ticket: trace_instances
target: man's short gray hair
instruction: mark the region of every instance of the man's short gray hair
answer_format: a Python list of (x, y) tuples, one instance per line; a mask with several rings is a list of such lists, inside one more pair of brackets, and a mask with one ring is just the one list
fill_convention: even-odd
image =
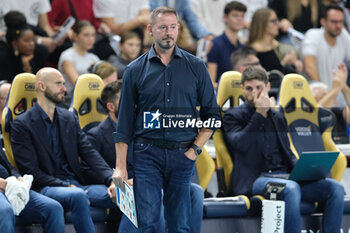
[(164, 6), (160, 6), (162, 7), (159, 7), (155, 9), (151, 12), (150, 21), (150, 23), (152, 26), (156, 24), (157, 20), (157, 16), (160, 14), (168, 13), (170, 14), (174, 14), (176, 17), (178, 21), (178, 15), (175, 9), (174, 9), (170, 7)]

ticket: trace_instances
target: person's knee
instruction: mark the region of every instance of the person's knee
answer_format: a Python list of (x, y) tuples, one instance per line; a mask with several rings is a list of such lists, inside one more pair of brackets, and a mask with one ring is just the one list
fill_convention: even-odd
[(190, 192), (191, 196), (191, 200), (194, 201), (198, 201), (203, 202), (204, 196), (204, 192), (200, 185), (194, 184), (192, 182)]
[(329, 183), (329, 187), (327, 191), (329, 194), (329, 195), (333, 196), (337, 196), (339, 198), (343, 199), (344, 197), (345, 192), (344, 189), (343, 185), (338, 182), (334, 180), (331, 180), (330, 178)]
[(70, 201), (72, 205), (78, 204), (83, 204), (88, 203), (88, 197), (86, 193), (83, 189), (79, 188), (71, 188), (69, 195), (70, 195)]
[(291, 182), (287, 182), (284, 190), (283, 193), (286, 198), (290, 200), (294, 200), (300, 202), (301, 198), (301, 189), (298, 183), (293, 181), (289, 181)]
[(64, 210), (62, 206), (59, 202), (53, 200), (51, 201), (46, 203), (47, 207), (47, 208), (49, 211), (51, 216), (57, 216), (57, 218), (59, 218), (64, 215)]
[[(0, 226), (5, 227), (13, 227), (15, 223), (14, 213), (12, 207), (10, 205), (6, 205), (6, 206), (1, 207), (0, 212)], [(2, 230), (4, 230), (3, 228)]]
[(191, 188), (190, 192), (191, 198), (191, 205), (193, 209), (193, 211), (202, 211), (203, 209), (204, 192), (200, 185), (195, 184), (191, 184)]
[(1, 218), (5, 217), (6, 218), (13, 218), (14, 214), (12, 207), (9, 205), (4, 205), (6, 206), (1, 207), (0, 212), (0, 216), (2, 216)]

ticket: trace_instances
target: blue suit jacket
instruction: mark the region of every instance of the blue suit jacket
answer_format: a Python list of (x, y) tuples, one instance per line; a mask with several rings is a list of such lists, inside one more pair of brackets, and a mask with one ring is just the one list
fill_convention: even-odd
[[(8, 172), (9, 176), (13, 176), (18, 177), (20, 176), (19, 172), (9, 163), (7, 159), (5, 154), (1, 148), (2, 148), (2, 144), (0, 140), (0, 166), (2, 166)], [(1, 177), (0, 175), (0, 177), (4, 179), (8, 178), (8, 176), (6, 177)]]
[[(96, 149), (111, 168), (114, 168), (116, 164), (116, 153), (115, 144), (112, 135), (116, 130), (116, 126), (113, 120), (109, 116), (108, 118), (96, 126), (90, 129), (87, 134), (88, 139), (92, 145), (94, 149)], [(128, 177), (131, 178), (133, 177), (132, 156), (132, 150), (133, 148), (132, 143), (129, 144), (127, 155), (127, 161)], [(95, 176), (91, 171), (86, 165), (86, 163), (83, 163), (83, 173), (87, 178), (89, 183), (96, 183)]]
[[(11, 125), (11, 142), (15, 159), (20, 173), (32, 174), (34, 177), (33, 188), (39, 188), (46, 186), (63, 186), (66, 182), (54, 176), (55, 166), (51, 145), (46, 134), (45, 124), (40, 114), (39, 109), (34, 106), (26, 112), (15, 119)], [(99, 183), (110, 184), (111, 178), (113, 171), (106, 163), (95, 149), (93, 149), (87, 138), (85, 133), (80, 128), (79, 123), (77, 118), (74, 114), (63, 108), (56, 107), (56, 111), (59, 124), (59, 132), (63, 153), (71, 170), (75, 174), (75, 178), (82, 184), (86, 183), (82, 174), (80, 164), (79, 157), (88, 164), (90, 168), (98, 179)]]
[[(230, 110), (223, 116), (223, 129), (227, 147), (234, 163), (230, 187), (230, 192), (234, 195), (242, 194), (250, 196), (252, 191), (252, 185), (262, 172), (265, 158), (261, 152), (263, 150), (264, 124), (265, 118), (260, 114), (255, 112), (255, 109), (249, 106), (248, 102), (245, 102), (244, 104)], [(291, 150), (287, 133), (287, 127), (285, 119), (281, 113), (271, 110), (270, 115), (273, 121), (273, 124), (276, 130), (283, 158), (290, 171), (297, 161), (295, 156)]]
[(100, 153), (103, 158), (111, 168), (114, 168), (116, 164), (116, 155), (115, 144), (113, 140), (112, 133), (116, 131), (115, 123), (113, 121), (109, 116), (108, 118), (96, 126), (89, 130), (87, 134), (88, 138), (88, 139), (94, 148)]

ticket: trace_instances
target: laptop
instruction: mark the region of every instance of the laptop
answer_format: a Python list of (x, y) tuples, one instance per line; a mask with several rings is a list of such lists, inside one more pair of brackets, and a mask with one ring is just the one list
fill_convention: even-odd
[(311, 181), (323, 179), (329, 176), (330, 171), (336, 160), (339, 154), (339, 151), (321, 151), (317, 152), (303, 152), (295, 166), (290, 174), (267, 174), (264, 176), (270, 177), (287, 179), (297, 181)]

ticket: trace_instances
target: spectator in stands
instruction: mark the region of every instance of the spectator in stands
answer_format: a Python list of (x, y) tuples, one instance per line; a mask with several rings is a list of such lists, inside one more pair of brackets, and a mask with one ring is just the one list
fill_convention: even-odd
[(215, 38), (212, 42), (212, 46), (208, 54), (207, 58), (208, 60), (207, 65), (208, 69), (213, 85), (214, 89), (216, 89), (221, 76), (225, 72), (231, 70), (230, 56), (234, 51), (242, 46), (239, 40), (238, 33), (244, 26), (244, 15), (246, 11), (246, 6), (239, 2), (233, 1), (225, 5), (224, 11), (224, 15), (225, 29), (224, 33), (220, 36)]
[[(223, 12), (226, 4), (232, 1), (230, 0), (190, 0), (191, 8), (196, 15), (199, 21), (203, 23), (203, 26), (209, 30), (214, 36), (218, 36), (225, 30), (225, 25), (223, 19)], [(237, 0), (235, 1), (240, 2), (247, 7), (247, 11), (245, 13), (245, 26), (244, 30), (248, 29), (253, 15), (256, 10), (262, 8), (267, 7), (268, 1), (266, 0)], [(249, 35), (241, 32), (239, 34), (242, 36), (247, 36)]]
[(301, 199), (314, 203), (316, 202), (321, 203), (324, 208), (322, 229), (324, 233), (339, 232), (341, 224), (344, 204), (344, 189), (342, 185), (333, 179), (328, 178), (316, 181), (304, 183), (298, 183), (294, 181), (285, 179), (268, 177), (270, 173), (279, 174), (284, 174), (291, 171), (296, 162), (296, 158), (290, 148), (289, 141), (287, 134), (287, 125), (282, 113), (274, 111), (270, 106), (270, 100), (267, 93), (269, 88), (267, 75), (265, 70), (260, 67), (249, 67), (242, 73), (242, 88), (247, 100), (244, 104), (230, 110), (223, 116), (223, 129), (228, 149), (234, 161), (234, 167), (231, 180), (232, 194), (244, 194), (249, 196), (257, 194), (262, 195), (265, 187), (268, 182), (274, 182), (281, 183), (286, 185), (280, 197), (285, 201), (285, 227), (284, 232), (289, 233), (301, 232), (301, 226), (300, 205)]
[(0, 42), (0, 80), (6, 80), (11, 83), (13, 79), (17, 74), (25, 72), (32, 73), (36, 73), (40, 68), (45, 67), (48, 56), (48, 52), (46, 47), (39, 45), (35, 43), (35, 38), (34, 33), (30, 26), (26, 24), (22, 14), (15, 11), (11, 11), (4, 17), (7, 28), (6, 37), (7, 43), (3, 42)]
[(0, 116), (2, 116), (2, 112), (5, 106), (8, 96), (11, 86), (11, 84), (7, 82), (9, 81), (3, 80), (1, 81), (0, 82)]
[[(85, 134), (80, 128), (79, 123), (75, 115), (67, 110), (56, 106), (56, 104), (64, 101), (65, 93), (64, 78), (58, 70), (51, 68), (42, 68), (36, 75), (36, 80), (35, 84), (37, 93), (37, 101), (35, 105), (23, 114), (19, 116), (13, 121), (11, 129), (11, 143), (15, 160), (21, 174), (32, 174), (34, 178), (33, 184), (33, 188), (39, 189), (40, 193), (56, 200), (61, 203), (64, 208), (72, 212), (72, 222), (77, 232), (95, 232), (94, 225), (91, 218), (89, 206), (104, 208), (115, 208), (116, 206), (111, 200), (109, 196), (114, 188), (112, 185), (112, 170), (101, 157), (97, 151), (92, 148)], [(80, 161), (85, 161), (94, 172), (99, 184), (106, 184), (104, 185), (92, 185), (84, 186), (85, 180), (81, 172)], [(106, 186), (110, 186), (108, 190)]]
[(278, 19), (276, 13), (272, 10), (268, 8), (263, 8), (258, 10), (254, 13), (252, 21), (250, 27), (250, 32), (249, 36), (248, 43), (256, 52), (262, 66), (268, 71), (275, 69), (280, 71), (285, 74), (295, 72), (302, 72), (302, 62), (298, 60), (296, 52), (294, 48), (286, 44), (280, 43), (275, 39), (278, 34)]
[[(1, 11), (0, 14), (0, 20), (6, 14), (11, 11), (18, 11), (22, 13), (25, 17), (29, 25), (31, 25), (34, 32), (36, 36), (36, 42), (45, 46), (48, 48), (49, 52), (53, 52), (63, 41), (56, 42), (51, 38), (55, 33), (51, 27), (48, 20), (47, 14), (51, 9), (49, 0), (28, 0), (24, 1), (20, 0), (10, 0), (12, 1), (4, 0), (0, 0)], [(1, 30), (7, 30), (3, 26)]]
[(74, 25), (73, 28), (74, 36), (73, 34), (74, 46), (66, 50), (61, 54), (58, 65), (58, 69), (63, 73), (65, 80), (65, 84), (67, 92), (67, 97), (72, 95), (73, 86), (80, 75), (88, 72), (88, 68), (95, 62), (99, 61), (99, 58), (95, 55), (87, 51), (92, 48), (95, 41), (95, 29), (90, 22), (85, 20), (81, 20)]
[(103, 81), (105, 85), (118, 80), (119, 78), (117, 71), (117, 69), (111, 63), (104, 61), (99, 61), (90, 66), (89, 71), (91, 73), (97, 74)]
[(167, 6), (173, 8), (178, 12), (179, 18), (183, 20), (189, 29), (192, 35), (195, 39), (199, 39), (204, 38), (209, 40), (213, 39), (213, 37), (209, 31), (204, 27), (193, 12), (190, 5), (189, 0), (176, 0), (172, 1), (162, 0), (151, 0), (150, 2), (150, 6), (151, 10), (153, 10), (158, 7), (163, 6)]
[(146, 27), (150, 21), (150, 11), (149, 0), (136, 0), (132, 1), (116, 0), (94, 0), (94, 4), (93, 7), (95, 16), (103, 22), (107, 24), (111, 30), (113, 34), (121, 35), (126, 32), (135, 30), (139, 33), (141, 38), (144, 39), (144, 33), (146, 33)]
[(242, 3), (243, 4), (247, 7), (247, 10), (245, 14), (245, 28), (247, 28), (249, 29), (253, 16), (256, 10), (261, 9), (259, 8), (264, 8), (268, 6), (268, 0), (237, 0), (237, 1)]
[(121, 37), (120, 44), (119, 49), (120, 47), (120, 55), (113, 55), (107, 60), (116, 67), (118, 72), (118, 78), (122, 80), (123, 74), (125, 69), (128, 64), (139, 56), (141, 51), (141, 40), (138, 34), (134, 32), (125, 32)]
[(323, 12), (325, 11), (326, 7), (332, 4), (336, 4), (337, 5), (343, 10), (344, 16), (344, 26), (347, 30), (349, 33), (350, 29), (350, 14), (348, 10), (345, 5), (344, 1), (342, 0), (324, 0), (320, 1), (320, 11)]
[[(343, 62), (338, 68), (338, 70), (334, 71), (333, 74), (332, 86), (330, 90), (327, 85), (321, 82), (315, 81), (310, 84), (310, 88), (316, 100), (320, 106), (330, 109), (336, 116), (336, 120), (335, 125), (332, 132), (332, 137), (334, 142), (338, 144), (345, 144), (349, 143), (349, 138), (347, 134), (346, 129), (347, 124), (350, 124), (350, 89), (346, 82), (348, 76), (348, 72), (345, 64)], [(339, 107), (336, 100), (338, 95), (342, 92), (343, 93), (346, 101), (346, 107)]]
[(236, 51), (232, 53), (231, 58), (232, 69), (241, 73), (248, 67), (251, 66), (260, 66), (260, 63), (258, 58), (257, 58), (255, 50), (249, 47), (243, 47), (236, 50)]
[[(302, 53), (306, 72), (309, 78), (313, 81), (321, 81), (331, 88), (333, 76), (332, 73), (344, 60), (347, 65), (350, 60), (350, 37), (348, 32), (344, 28), (344, 14), (342, 8), (336, 5), (332, 4), (325, 8), (325, 14), (321, 18), (321, 22), (322, 28), (308, 30), (305, 36), (302, 46)], [(339, 95), (337, 99), (340, 106), (345, 107), (346, 103), (343, 95)]]
[(53, 27), (61, 26), (68, 17), (71, 16), (78, 20), (86, 20), (90, 22), (95, 28), (98, 32), (102, 33), (106, 32), (110, 32), (110, 28), (104, 23), (101, 23), (95, 16), (93, 10), (93, 0), (54, 0), (51, 4), (52, 9), (48, 14), (48, 18), (51, 25)]
[(288, 38), (287, 31), (289, 28), (293, 28), (296, 30), (304, 33), (311, 28), (316, 28), (320, 26), (320, 16), (321, 14), (320, 9), (320, 5), (318, 0), (308, 0), (304, 1), (298, 0), (273, 0), (269, 2), (269, 7), (273, 9), (276, 13), (280, 21), (279, 23), (280, 33), (278, 37), (281, 42), (285, 41), (286, 43), (289, 39)]
[(305, 1), (297, 0), (274, 0), (270, 1), (269, 5), (276, 13), (280, 21), (279, 25), (283, 33), (287, 33), (288, 28), (293, 28), (301, 32), (305, 32), (311, 28), (315, 28), (320, 26), (320, 17), (321, 13), (319, 4), (317, 0), (309, 0)]
[[(114, 54), (114, 51), (110, 44), (109, 35), (111, 34), (111, 30), (106, 23), (102, 22), (95, 17), (93, 10), (93, 0), (56, 0), (51, 3), (52, 10), (48, 14), (49, 19), (50, 23), (53, 28), (57, 29), (64, 23), (66, 19), (70, 16), (74, 17), (77, 21), (82, 20), (86, 20), (90, 22), (95, 28), (98, 33), (96, 39), (93, 49), (89, 51), (97, 55), (101, 59), (106, 59), (111, 55), (109, 54)], [(70, 29), (67, 34), (70, 40), (65, 40), (64, 46), (67, 48), (71, 47), (71, 41), (73, 32)]]
[[(6, 179), (11, 176), (15, 176), (20, 181), (24, 181), (18, 172), (8, 161), (2, 149), (0, 151), (0, 216), (1, 214), (0, 223), (0, 228), (2, 232), (15, 232), (15, 223), (22, 225), (33, 224), (42, 224), (45, 233), (64, 233), (64, 216), (63, 209), (60, 203), (39, 193), (32, 190), (29, 191), (29, 200), (28, 202), (20, 213), (17, 218), (14, 214), (13, 208), (5, 194), (6, 187), (8, 182)], [(2, 148), (2, 144), (0, 142), (0, 148)]]
[(191, 9), (198, 19), (198, 21), (202, 23), (204, 27), (208, 29), (215, 37), (220, 35), (224, 30), (225, 29), (225, 25), (223, 19), (223, 13), (225, 6), (229, 1), (230, 0), (190, 0), (190, 5)]

